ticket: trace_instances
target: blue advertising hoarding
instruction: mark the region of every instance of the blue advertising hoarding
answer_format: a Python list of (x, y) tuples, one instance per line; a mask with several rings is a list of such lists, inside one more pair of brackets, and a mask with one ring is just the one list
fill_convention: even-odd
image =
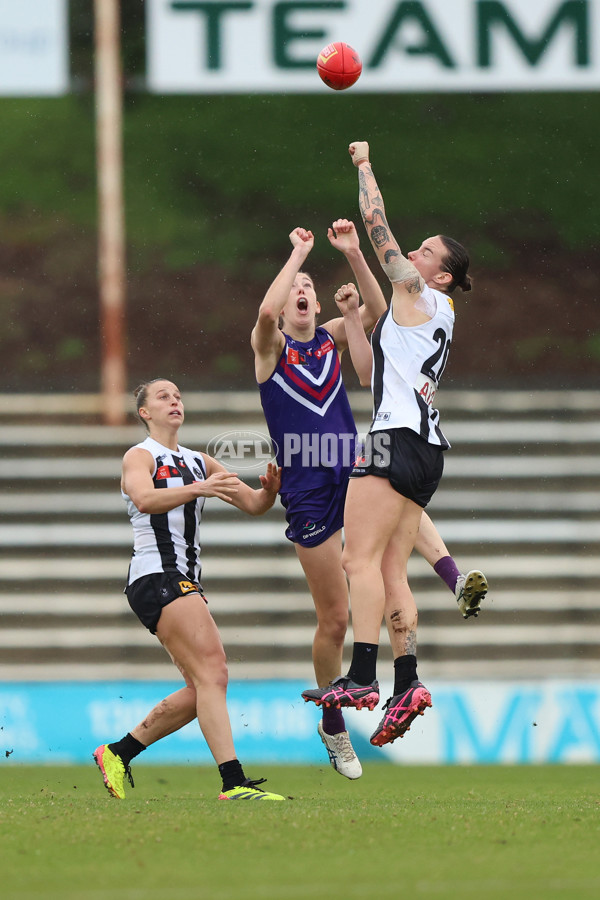
[[(370, 746), (369, 739), (381, 716), (381, 705), (373, 711), (344, 711), (355, 748), (363, 761), (377, 760), (395, 764), (479, 764), (600, 763), (600, 681), (544, 681), (540, 682), (428, 682), (435, 706), (416, 720), (406, 738), (380, 749)], [(118, 739), (140, 722), (155, 703), (182, 686), (176, 682), (130, 682), (50, 683), (7, 683), (0, 686), (0, 764), (87, 764), (96, 745)], [(316, 732), (319, 713), (314, 705), (304, 703), (299, 694), (307, 685), (294, 681), (231, 683), (227, 696), (237, 752), (242, 761), (278, 764), (323, 764), (325, 752)], [(158, 742), (135, 764), (208, 764), (213, 762), (196, 722)], [(391, 692), (391, 685), (383, 683), (382, 700)]]

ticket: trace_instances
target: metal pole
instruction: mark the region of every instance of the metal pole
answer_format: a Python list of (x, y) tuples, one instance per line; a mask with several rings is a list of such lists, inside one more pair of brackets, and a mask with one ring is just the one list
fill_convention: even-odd
[(122, 424), (125, 420), (126, 368), (125, 363), (125, 302), (126, 286), (125, 263), (125, 233), (123, 204), (122, 141), (122, 77), (120, 57), (120, 15), (119, 0), (94, 0), (95, 18), (96, 143), (98, 207), (98, 269), (100, 304), (100, 326), (102, 346), (101, 381), (103, 416), (106, 424)]

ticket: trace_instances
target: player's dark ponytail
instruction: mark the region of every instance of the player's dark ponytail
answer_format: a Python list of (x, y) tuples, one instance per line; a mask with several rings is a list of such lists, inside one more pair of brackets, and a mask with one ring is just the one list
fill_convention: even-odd
[(451, 274), (452, 280), (445, 290), (446, 293), (451, 294), (456, 287), (460, 287), (463, 292), (471, 291), (472, 287), (472, 281), (468, 273), (470, 262), (467, 252), (463, 245), (451, 238), (444, 235), (439, 235), (447, 251), (446, 256), (443, 261), (444, 270)]

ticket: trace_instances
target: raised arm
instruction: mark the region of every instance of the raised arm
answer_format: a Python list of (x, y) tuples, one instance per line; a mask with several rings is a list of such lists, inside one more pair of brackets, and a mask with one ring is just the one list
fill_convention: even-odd
[(386, 218), (384, 203), (369, 160), (369, 144), (364, 141), (350, 143), (349, 149), (354, 165), (358, 168), (359, 190), (359, 207), (366, 230), (383, 270), (394, 287), (394, 291), (414, 296), (420, 294), (424, 285), (424, 281), (415, 267), (402, 253), (399, 245), (393, 235)]
[(360, 314), (358, 293), (354, 284), (348, 283), (337, 289), (334, 299), (343, 317), (345, 332), (352, 362), (359, 378), (361, 386), (366, 387), (371, 384), (372, 358), (372, 349), (364, 329)]
[(259, 309), (258, 318), (251, 335), (251, 343), (255, 356), (255, 369), (257, 380), (261, 383), (267, 380), (273, 372), (284, 344), (284, 338), (279, 328), (279, 317), (287, 301), (296, 276), (314, 245), (313, 233), (303, 228), (295, 228), (289, 235), (292, 246), (292, 251), (287, 261), (267, 291)]
[[(364, 331), (369, 332), (379, 318), (387, 309), (387, 304), (380, 286), (366, 261), (361, 250), (358, 236), (354, 223), (346, 219), (337, 219), (328, 230), (328, 238), (332, 246), (344, 254), (352, 269), (363, 304), (358, 310)], [(339, 349), (343, 349), (348, 344), (343, 333), (336, 334), (333, 331), (343, 331), (343, 322), (337, 326), (332, 322), (324, 325), (332, 334)]]

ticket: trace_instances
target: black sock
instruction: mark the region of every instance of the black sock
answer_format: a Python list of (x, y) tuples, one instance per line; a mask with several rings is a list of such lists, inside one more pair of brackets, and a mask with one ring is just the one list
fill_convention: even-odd
[(119, 741), (107, 745), (113, 754), (120, 756), (126, 766), (129, 766), (130, 761), (147, 748), (129, 733)]
[(394, 668), (395, 676), (393, 694), (395, 696), (402, 693), (408, 689), (413, 681), (417, 681), (417, 660), (415, 655), (407, 655), (398, 657), (394, 661)]
[(347, 676), (358, 685), (368, 685), (375, 681), (378, 649), (378, 645), (369, 643), (355, 642), (353, 646), (353, 652), (351, 665)]
[(218, 766), (223, 783), (223, 792), (227, 791), (235, 787), (242, 785), (246, 779), (243, 769), (237, 758), (223, 763)]

